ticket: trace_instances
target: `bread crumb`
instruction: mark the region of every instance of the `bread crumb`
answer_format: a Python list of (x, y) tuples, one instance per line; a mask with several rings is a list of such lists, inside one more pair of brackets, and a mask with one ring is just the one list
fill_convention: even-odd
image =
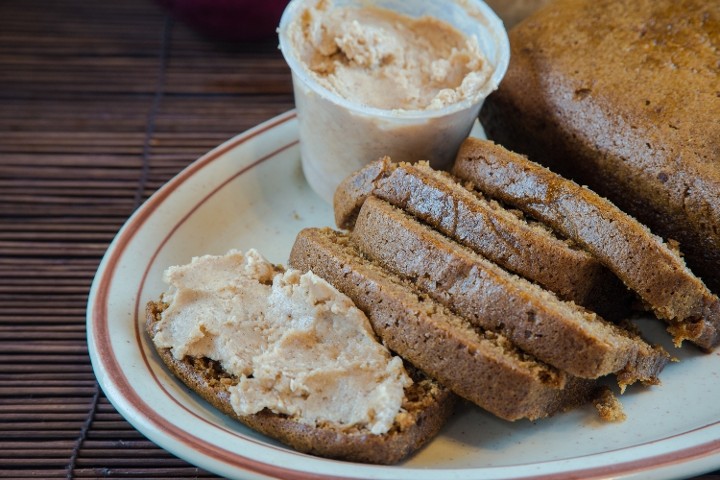
[(608, 422), (622, 422), (627, 418), (621, 403), (610, 388), (604, 387), (593, 401), (593, 403), (598, 412), (601, 419)]

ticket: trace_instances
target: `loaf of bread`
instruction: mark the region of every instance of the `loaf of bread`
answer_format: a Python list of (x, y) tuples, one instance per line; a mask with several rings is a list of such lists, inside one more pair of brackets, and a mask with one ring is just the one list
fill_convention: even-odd
[(537, 360), (518, 349), (502, 335), (472, 325), (466, 319), (456, 315), (415, 288), (411, 282), (404, 281), (373, 262), (367, 260), (351, 243), (348, 235), (330, 229), (309, 228), (299, 232), (292, 249), (289, 262), (293, 268), (311, 271), (328, 281), (345, 294), (368, 316), (375, 332), (390, 349), (461, 396), (503, 419), (509, 420), (541, 418), (588, 401), (596, 392), (596, 382), (577, 378)]
[(473, 183), (474, 187), (488, 195), (499, 199), (542, 221), (583, 247), (613, 272), (631, 289), (636, 293), (659, 318), (666, 320), (677, 344), (686, 339), (705, 349), (713, 349), (720, 341), (720, 300), (688, 269), (679, 253), (635, 219), (598, 194), (492, 142), (470, 138), (463, 143), (452, 170), (453, 175)]
[(388, 157), (371, 163), (346, 178), (336, 190), (334, 203), (336, 224), (342, 229), (352, 229), (356, 218), (366, 198), (370, 195), (376, 196), (409, 213), (440, 232), (510, 271), (530, 280), (555, 293), (561, 298), (584, 306), (610, 320), (620, 320), (630, 315), (633, 296), (616, 277), (591, 255), (566, 240), (559, 239), (545, 226), (537, 222), (530, 222), (517, 210), (511, 211), (460, 184), (445, 172), (432, 169), (426, 162), (393, 164)]
[(720, 1), (697, 0), (557, 0), (510, 30), (511, 58), (509, 68), (498, 90), (485, 101), (480, 119), (489, 138), (593, 189), (650, 227), (655, 234), (678, 241), (688, 265), (716, 294), (720, 294), (720, 97), (718, 54), (720, 39)]
[[(205, 272), (200, 276), (184, 266), (165, 276), (173, 280), (168, 291), (160, 301), (147, 303), (146, 312), (146, 330), (161, 359), (174, 375), (218, 410), (259, 432), (282, 442), (299, 451), (320, 456), (351, 461), (382, 464), (397, 463), (429, 441), (440, 429), (451, 414), (457, 398), (451, 391), (415, 368), (390, 355), (375, 339), (366, 318), (344, 297), (323, 280), (309, 274), (310, 279), (279, 268), (270, 271), (266, 263), (257, 268), (258, 289), (238, 278), (238, 272), (247, 271), (252, 259), (243, 264), (237, 261), (241, 254), (236, 254), (224, 264), (207, 255), (199, 267)], [(350, 421), (358, 417), (353, 402), (369, 409), (365, 420)], [(257, 300), (263, 310), (247, 306)], [(215, 277), (230, 280), (221, 284), (214, 281)]]
[(622, 388), (637, 381), (649, 384), (658, 384), (657, 376), (669, 360), (668, 354), (661, 348), (653, 348), (639, 337), (570, 302), (560, 301), (557, 297), (526, 280), (511, 274), (484, 258), (448, 239), (431, 228), (420, 223), (402, 211), (375, 197), (369, 197), (364, 203), (352, 233), (352, 240), (366, 256), (394, 273), (413, 280), (414, 284), (430, 297), (467, 319), (471, 324), (503, 334), (519, 348), (541, 360), (573, 375), (585, 378), (596, 378), (615, 373)]

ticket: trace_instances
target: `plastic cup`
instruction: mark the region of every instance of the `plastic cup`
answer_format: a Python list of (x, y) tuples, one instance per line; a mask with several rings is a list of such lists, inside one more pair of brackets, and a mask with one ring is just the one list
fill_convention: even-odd
[(288, 26), (308, 8), (316, 5), (319, 0), (292, 0), (284, 12), (279, 27), (280, 48), (291, 70), (298, 118), (301, 160), (304, 174), (311, 187), (326, 201), (331, 202), (337, 185), (347, 176), (367, 163), (387, 155), (395, 162), (426, 160), (435, 168), (444, 169), (452, 163), (462, 141), (468, 136), (485, 98), (497, 87), (506, 71), (509, 59), (509, 41), (503, 23), (485, 3), (479, 0), (459, 0), (439, 2), (435, 0), (379, 0), (372, 2), (360, 0), (335, 0), (334, 6), (365, 6), (369, 4), (392, 10), (411, 17), (432, 16), (448, 23), (467, 36), (476, 35), (480, 48), (491, 67), (491, 74), (483, 88), (474, 96), (439, 109), (425, 110), (396, 110), (369, 107), (342, 97), (318, 83), (308, 68), (298, 57), (288, 33)]

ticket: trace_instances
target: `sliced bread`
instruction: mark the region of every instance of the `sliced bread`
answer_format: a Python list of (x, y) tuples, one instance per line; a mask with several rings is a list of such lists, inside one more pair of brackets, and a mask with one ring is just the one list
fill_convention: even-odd
[(492, 142), (471, 138), (464, 141), (451, 172), (458, 177), (470, 182), (480, 191), (515, 207), (543, 222), (580, 245), (612, 271), (631, 289), (635, 291), (656, 316), (668, 322), (668, 328), (678, 345), (686, 339), (709, 351), (720, 343), (720, 300), (688, 269), (679, 253), (639, 222), (596, 193)]
[(632, 295), (617, 278), (590, 254), (553, 235), (546, 226), (527, 221), (519, 211), (509, 211), (496, 202), (471, 191), (445, 172), (432, 169), (426, 162), (396, 164), (386, 158), (372, 163), (345, 179), (336, 191), (334, 204), (336, 224), (341, 228), (351, 229), (366, 197), (372, 194), (406, 211), (444, 234), (510, 271), (530, 280), (555, 293), (562, 299), (573, 301), (597, 312), (605, 318), (616, 321), (627, 317), (631, 312)]
[(432, 298), (477, 326), (495, 331), (505, 336), (522, 350), (551, 365), (580, 377), (593, 379), (615, 372), (622, 387), (639, 381), (649, 384), (658, 384), (657, 377), (670, 358), (661, 347), (652, 347), (639, 337), (570, 302), (561, 301), (555, 295), (524, 279), (509, 273), (493, 263), (451, 240), (388, 203), (375, 197), (368, 197), (361, 208), (351, 237), (352, 241), (365, 256), (387, 269), (410, 281)]
[[(393, 427), (385, 434), (375, 434), (361, 428), (342, 429), (329, 425), (311, 425), (299, 422), (288, 415), (278, 414), (266, 409), (250, 415), (240, 415), (233, 409), (229, 388), (239, 383), (239, 378), (226, 372), (219, 362), (203, 357), (184, 356), (180, 360), (173, 355), (172, 348), (156, 348), (159, 356), (172, 373), (191, 389), (220, 411), (259, 432), (275, 439), (301, 452), (319, 456), (358, 462), (381, 464), (395, 464), (422, 446), (438, 432), (451, 414), (457, 397), (447, 389), (409, 365), (405, 366), (414, 382), (405, 389), (405, 400), (402, 405), (403, 411), (397, 415)], [(149, 302), (146, 308), (146, 329), (151, 340), (155, 337), (157, 325), (167, 305), (161, 302)]]
[(501, 418), (508, 420), (541, 418), (586, 401), (595, 393), (596, 385), (594, 381), (579, 379), (535, 359), (519, 350), (503, 336), (472, 325), (465, 319), (453, 313), (404, 281), (364, 258), (351, 243), (348, 235), (330, 229), (307, 228), (298, 233), (288, 261), (293, 268), (312, 271), (346, 294), (368, 317), (376, 333), (390, 349), (458, 394)]

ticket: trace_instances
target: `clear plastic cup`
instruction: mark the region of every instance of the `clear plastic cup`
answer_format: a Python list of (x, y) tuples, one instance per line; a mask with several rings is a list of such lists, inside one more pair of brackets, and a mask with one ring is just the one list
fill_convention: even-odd
[(367, 163), (387, 155), (396, 162), (426, 160), (435, 168), (442, 169), (451, 164), (463, 140), (468, 136), (484, 100), (499, 84), (506, 71), (509, 59), (509, 41), (503, 23), (482, 0), (456, 0), (439, 2), (435, 0), (379, 0), (371, 2), (364, 0), (335, 0), (333, 6), (366, 6), (370, 4), (412, 17), (432, 16), (448, 23), (466, 35), (476, 35), (480, 48), (491, 67), (491, 73), (486, 83), (476, 95), (439, 109), (425, 110), (395, 110), (369, 107), (342, 97), (321, 85), (297, 56), (288, 32), (289, 25), (308, 8), (317, 4), (319, 0), (292, 0), (283, 14), (279, 29), (280, 48), (292, 72), (296, 108), (298, 113), (300, 148), (303, 172), (310, 186), (326, 201), (331, 202), (337, 185), (347, 176)]

